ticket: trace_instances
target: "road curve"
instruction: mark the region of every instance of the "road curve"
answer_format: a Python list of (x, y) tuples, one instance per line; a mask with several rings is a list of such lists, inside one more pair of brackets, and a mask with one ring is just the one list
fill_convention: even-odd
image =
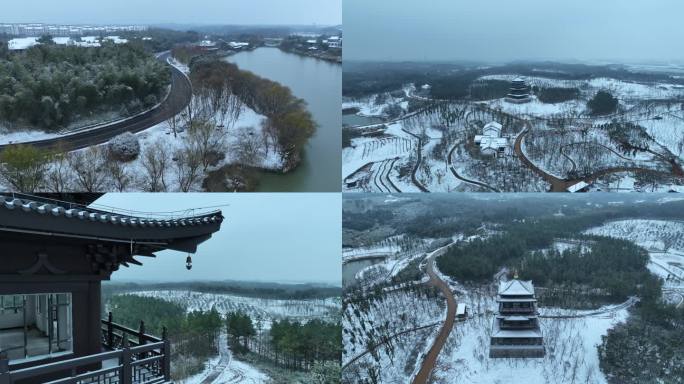
[(414, 378), (412, 384), (427, 384), (430, 376), (434, 368), (440, 353), (455, 323), (456, 311), (456, 300), (447, 283), (441, 279), (435, 271), (435, 258), (445, 252), (452, 244), (449, 244), (432, 252), (428, 257), (427, 269), (426, 270), (429, 280), (427, 284), (437, 287), (445, 297), (447, 302), (447, 316), (440, 330), (423, 362), (419, 371)]
[(516, 138), (514, 146), (514, 150), (515, 152), (524, 164), (551, 185), (551, 192), (562, 192), (566, 191), (568, 186), (564, 180), (550, 174), (546, 172), (537, 166), (526, 156), (522, 150), (522, 142), (526, 134), (530, 131), (531, 127), (529, 121), (525, 121), (525, 128)]
[(448, 154), (447, 161), (447, 165), (451, 172), (457, 179), (470, 184), (476, 185), (482, 188), (490, 190), (494, 192), (500, 192), (499, 190), (486, 184), (482, 182), (465, 178), (459, 175), (455, 167), (452, 162), (452, 157), (453, 153), (456, 149), (459, 143), (457, 141)]
[[(130, 118), (103, 125), (99, 127), (81, 131), (54, 138), (21, 143), (0, 145), (0, 151), (12, 145), (31, 145), (37, 148), (54, 151), (66, 152), (84, 148), (108, 142), (112, 138), (125, 132), (137, 133), (152, 127), (167, 120), (183, 111), (190, 102), (192, 95), (192, 85), (187, 75), (172, 65), (168, 65), (172, 70), (171, 88), (167, 97), (160, 105), (153, 109)], [(168, 51), (158, 56), (159, 60), (166, 61), (170, 54)]]

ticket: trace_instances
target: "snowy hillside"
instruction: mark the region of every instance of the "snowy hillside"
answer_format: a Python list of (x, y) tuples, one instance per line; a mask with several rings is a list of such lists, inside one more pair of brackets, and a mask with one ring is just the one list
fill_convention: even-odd
[(190, 291), (183, 291), (164, 290), (160, 291), (145, 291), (129, 292), (132, 294), (147, 297), (153, 297), (180, 304), (187, 307), (188, 311), (199, 310), (207, 311), (214, 308), (222, 314), (235, 311), (241, 311), (247, 313), (253, 318), (261, 318), (265, 329), (269, 329), (271, 324), (275, 320), (289, 319), (293, 320), (306, 321), (313, 319), (319, 319), (333, 321), (338, 321), (341, 304), (339, 298), (333, 298), (309, 300), (281, 300), (247, 297), (224, 294), (205, 293)]

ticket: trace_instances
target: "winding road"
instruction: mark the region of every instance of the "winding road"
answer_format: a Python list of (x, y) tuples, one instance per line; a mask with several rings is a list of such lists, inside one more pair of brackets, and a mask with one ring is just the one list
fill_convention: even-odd
[[(22, 145), (31, 145), (38, 148), (52, 151), (67, 152), (105, 143), (117, 136), (125, 132), (137, 133), (161, 123), (182, 112), (188, 105), (192, 97), (192, 85), (187, 75), (177, 68), (169, 63), (170, 52), (165, 52), (158, 55), (158, 59), (167, 63), (171, 69), (171, 88), (166, 98), (156, 107), (132, 117), (87, 128), (55, 138), (20, 143)], [(10, 144), (0, 145), (0, 151), (10, 146), (19, 144)]]
[(499, 190), (482, 182), (465, 178), (459, 175), (455, 167), (452, 162), (452, 157), (453, 153), (456, 149), (460, 143), (458, 141), (448, 153), (447, 161), (447, 165), (450, 170), (455, 177), (459, 180), (471, 184), (476, 185), (486, 190), (490, 190), (494, 192), (500, 192)]
[(414, 378), (412, 384), (427, 384), (443, 346), (446, 342), (455, 322), (457, 304), (456, 299), (448, 284), (439, 277), (435, 270), (435, 258), (443, 254), (453, 243), (449, 244), (434, 251), (428, 257), (428, 261), (426, 271), (429, 278), (428, 284), (437, 287), (445, 297), (447, 302), (447, 316), (440, 330), (423, 362), (419, 371)]

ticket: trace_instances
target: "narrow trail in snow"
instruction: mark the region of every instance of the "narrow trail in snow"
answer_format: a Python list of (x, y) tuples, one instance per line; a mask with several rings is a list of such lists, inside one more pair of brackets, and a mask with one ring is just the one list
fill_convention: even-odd
[(447, 340), (454, 325), (456, 316), (456, 299), (449, 286), (435, 271), (435, 258), (443, 254), (453, 243), (449, 244), (434, 251), (428, 256), (428, 261), (426, 271), (430, 280), (426, 283), (437, 287), (445, 297), (447, 304), (447, 315), (445, 320), (427, 355), (423, 361), (420, 369), (412, 381), (413, 384), (427, 384), (442, 349)]

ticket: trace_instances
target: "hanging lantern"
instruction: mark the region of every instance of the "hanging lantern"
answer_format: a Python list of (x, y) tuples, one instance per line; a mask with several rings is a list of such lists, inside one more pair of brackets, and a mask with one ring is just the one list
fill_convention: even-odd
[(192, 268), (192, 258), (190, 254), (189, 253), (186, 259), (186, 268), (187, 270), (191, 270)]

